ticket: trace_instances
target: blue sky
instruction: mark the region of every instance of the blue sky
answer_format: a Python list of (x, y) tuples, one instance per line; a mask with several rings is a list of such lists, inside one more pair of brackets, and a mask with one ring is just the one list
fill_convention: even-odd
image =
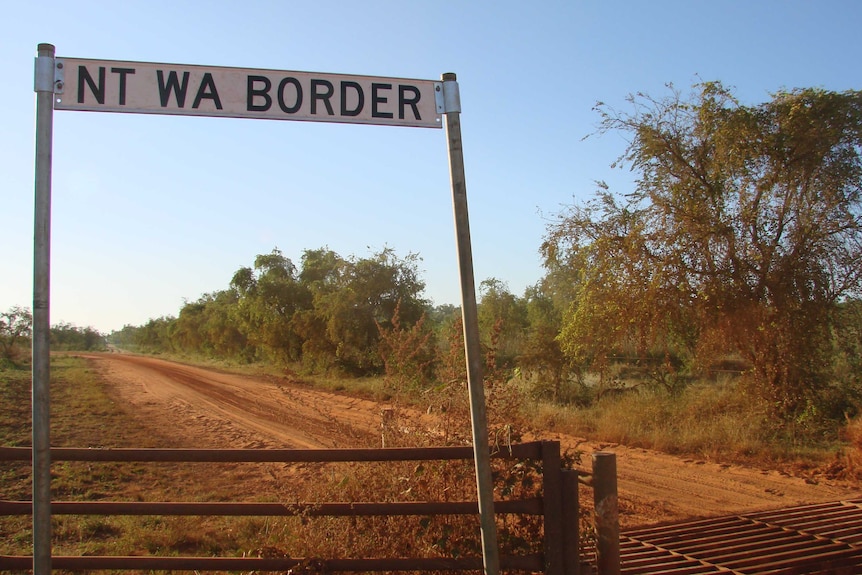
[[(0, 309), (32, 304), (34, 137), (33, 59), (39, 42), (55, 44), (58, 57), (176, 63), (438, 80), (444, 71), (458, 74), (475, 279), (498, 278), (517, 296), (544, 275), (538, 251), (550, 218), (565, 206), (589, 199), (599, 179), (624, 192), (631, 174), (609, 168), (626, 143), (616, 134), (582, 140), (596, 127), (595, 101), (622, 107), (627, 94), (640, 91), (663, 97), (668, 81), (685, 90), (700, 79), (724, 81), (746, 103), (760, 103), (781, 88), (812, 87), (839, 90), (860, 89), (862, 1), (581, 1), (557, 2), (265, 1), (29, 2), (4, 0), (0, 100)], [(427, 297), (436, 304), (459, 303), (460, 295), (445, 134), (442, 129), (58, 111), (54, 114), (51, 319), (107, 332), (164, 315), (176, 315), (184, 302), (226, 287), (235, 271), (276, 247), (299, 266), (302, 251), (326, 246), (343, 256), (365, 257), (388, 246), (401, 255), (419, 253)]]

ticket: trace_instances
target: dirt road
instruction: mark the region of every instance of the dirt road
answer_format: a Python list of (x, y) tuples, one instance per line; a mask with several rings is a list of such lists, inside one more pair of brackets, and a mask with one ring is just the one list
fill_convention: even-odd
[[(93, 354), (85, 356), (109, 383), (119, 402), (129, 413), (183, 438), (183, 447), (268, 448), (320, 448), (380, 445), (383, 403), (319, 391), (292, 383), (289, 378), (251, 378), (150, 358), (119, 354)], [(859, 487), (788, 475), (780, 472), (678, 458), (655, 452), (616, 445), (595, 444), (576, 437), (550, 433), (540, 438), (559, 440), (563, 448), (584, 450), (584, 467), (589, 468), (589, 453), (600, 450), (616, 452), (622, 528), (798, 505), (860, 496)], [(415, 420), (429, 425), (428, 415), (416, 413)]]

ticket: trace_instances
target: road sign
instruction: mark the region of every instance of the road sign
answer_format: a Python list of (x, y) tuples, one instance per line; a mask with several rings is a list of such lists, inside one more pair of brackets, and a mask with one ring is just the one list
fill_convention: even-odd
[(444, 108), (441, 82), (424, 80), (223, 67), (61, 58), (55, 60), (55, 110), (70, 110), (205, 116), (371, 124), (441, 128)]
[(37, 95), (36, 126), (36, 204), (34, 243), (33, 366), (33, 575), (51, 575), (51, 514), (49, 354), (51, 172), (54, 110), (70, 110), (337, 122), (442, 128), (442, 113), (447, 115), (446, 125), (462, 291), (462, 310), (482, 541), (484, 575), (499, 575), (499, 562), (479, 336), (460, 124), (460, 96), (455, 74), (444, 74), (441, 82), (363, 76), (81, 59), (55, 58), (55, 46), (40, 43), (34, 69), (34, 89)]

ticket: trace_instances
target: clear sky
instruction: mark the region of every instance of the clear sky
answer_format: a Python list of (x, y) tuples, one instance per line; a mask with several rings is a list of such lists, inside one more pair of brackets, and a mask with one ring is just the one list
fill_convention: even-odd
[[(595, 101), (623, 107), (626, 95), (639, 91), (662, 97), (669, 82), (685, 90), (699, 80), (721, 80), (746, 103), (760, 103), (782, 88), (809, 87), (843, 90), (862, 88), (862, 2), (854, 0), (626, 1), (327, 1), (46, 1), (2, 0), (0, 129), (0, 309), (32, 305), (34, 157), (33, 61), (38, 43), (54, 43), (58, 57), (189, 64), (438, 80), (443, 72), (458, 73), (468, 200), (476, 281), (496, 277), (518, 296), (544, 275), (538, 251), (550, 218), (565, 206), (587, 200), (601, 179), (625, 191), (631, 176), (609, 168), (626, 144), (616, 135), (582, 139), (596, 127)], [(419, 253), (427, 297), (437, 304), (461, 302), (445, 133), (436, 129), (253, 120), (58, 111), (54, 112), (51, 323), (65, 322), (106, 332), (178, 312), (184, 302), (227, 287), (234, 272), (276, 247), (299, 266), (302, 250), (328, 247), (343, 256), (365, 257), (387, 246), (401, 256)]]

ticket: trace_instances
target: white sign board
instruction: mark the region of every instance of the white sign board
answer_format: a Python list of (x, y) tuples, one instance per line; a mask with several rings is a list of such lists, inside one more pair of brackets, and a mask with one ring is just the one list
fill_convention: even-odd
[(185, 115), (333, 122), (441, 128), (443, 108), (442, 83), (436, 81), (254, 69), (63, 58), (56, 58), (56, 69), (61, 88), (55, 88), (54, 110), (68, 110)]

